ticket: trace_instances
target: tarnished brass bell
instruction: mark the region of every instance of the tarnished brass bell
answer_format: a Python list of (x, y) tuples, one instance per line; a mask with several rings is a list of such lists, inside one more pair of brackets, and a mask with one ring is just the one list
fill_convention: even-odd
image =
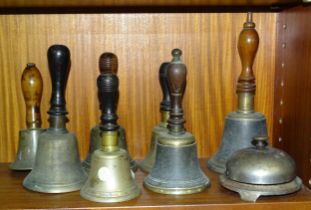
[(52, 45), (48, 51), (48, 60), (52, 84), (52, 96), (50, 102), (51, 106), (49, 112), (48, 110), (50, 127), (39, 136), (37, 153), (33, 169), (24, 180), (23, 183), (24, 187), (30, 190), (48, 193), (61, 193), (79, 190), (81, 188), (87, 177), (81, 165), (76, 137), (73, 133), (69, 133), (66, 127), (66, 123), (68, 120), (66, 116), (68, 112), (66, 111), (65, 90), (70, 68), (70, 53), (68, 47), (61, 45)]
[(184, 126), (183, 127), (184, 122), (182, 106), (182, 100), (186, 85), (186, 75), (187, 73), (186, 66), (181, 62), (180, 57), (182, 53), (180, 49), (175, 49), (172, 51), (173, 59), (168, 68), (168, 80), (171, 99), (171, 105), (170, 116), (168, 122), (168, 128), (167, 132), (161, 134), (157, 142), (156, 159), (152, 169), (144, 181), (144, 186), (154, 192), (166, 194), (188, 194), (200, 192), (210, 185), (210, 181), (201, 170), (197, 156), (196, 145), (195, 140), (191, 133), (185, 131)]
[(85, 184), (80, 191), (81, 196), (86, 199), (97, 202), (119, 202), (129, 200), (139, 196), (140, 190), (135, 181), (135, 174), (130, 168), (129, 156), (126, 151), (118, 146), (118, 128), (116, 111), (118, 96), (118, 78), (115, 73), (116, 72), (111, 71), (112, 65), (116, 60), (117, 58), (113, 53), (105, 53), (103, 58), (104, 66), (104, 71), (102, 71), (97, 80), (98, 92), (100, 100), (100, 105), (102, 112), (100, 129), (101, 141), (101, 147), (93, 152), (91, 159), (91, 163), (89, 176)]
[(263, 135), (267, 135), (266, 118), (262, 113), (254, 112), (254, 99), (256, 87), (255, 83), (255, 79), (252, 68), (255, 56), (258, 48), (259, 40), (258, 34), (255, 29), (255, 25), (252, 19), (252, 13), (248, 13), (247, 20), (244, 24), (243, 29), (240, 34), (238, 44), (238, 49), (242, 65), (242, 71), (239, 77), (237, 86), (238, 104), (238, 111), (230, 113), (226, 116), (224, 130), (221, 145), (217, 152), (207, 163), (208, 167), (212, 170), (219, 173), (224, 173), (227, 160), (235, 151), (252, 146), (251, 145), (251, 140), (254, 136)]
[(299, 190), (302, 186), (302, 182), (300, 178), (296, 176), (296, 166), (294, 160), (286, 153), (284, 151), (267, 146), (268, 142), (268, 138), (265, 136), (254, 137), (253, 144), (254, 146), (236, 151), (229, 159), (226, 164), (226, 169), (225, 174), (220, 176), (220, 182), (222, 186), (231, 190), (239, 193), (242, 200), (251, 201), (256, 201), (259, 196), (266, 195), (282, 195), (291, 193)]
[[(101, 144), (102, 139), (100, 135), (101, 132), (100, 125), (97, 125), (91, 129), (90, 136), (90, 142), (89, 151), (86, 158), (83, 162), (82, 164), (86, 172), (89, 172), (90, 167), (91, 157), (94, 151), (101, 148), (102, 142)], [(118, 62), (117, 58), (113, 59), (110, 59), (107, 57), (116, 55), (109, 53), (104, 53), (100, 56), (99, 61), (99, 66), (100, 72), (103, 72), (112, 71), (110, 72), (116, 74), (118, 69)], [(122, 148), (128, 152), (127, 145), (125, 129), (121, 126), (119, 126), (118, 133), (118, 145), (121, 149)], [(137, 170), (137, 166), (136, 162), (132, 159), (130, 155), (129, 154), (130, 165), (131, 169), (135, 172)], [(111, 66), (111, 69), (107, 69), (107, 66)], [(104, 62), (113, 62), (108, 64)]]
[(22, 75), (21, 82), (22, 90), (26, 105), (26, 121), (27, 129), (20, 130), (19, 135), (19, 143), (15, 161), (10, 165), (10, 169), (15, 170), (31, 170), (34, 164), (37, 149), (38, 139), (39, 135), (45, 130), (41, 128), (41, 119), (40, 106), (42, 94), (43, 87), (43, 83), (41, 75), (39, 71), (33, 63), (28, 63)]
[(170, 103), (170, 97), (168, 84), (167, 77), (167, 68), (169, 64), (167, 61), (160, 66), (159, 75), (159, 79), (161, 87), (163, 94), (163, 98), (161, 104), (160, 103), (161, 120), (160, 124), (154, 127), (152, 131), (152, 136), (149, 151), (144, 160), (139, 163), (139, 168), (143, 171), (149, 173), (154, 164), (155, 160), (156, 150), (156, 144), (157, 140), (162, 133), (167, 132), (167, 121), (169, 117)]

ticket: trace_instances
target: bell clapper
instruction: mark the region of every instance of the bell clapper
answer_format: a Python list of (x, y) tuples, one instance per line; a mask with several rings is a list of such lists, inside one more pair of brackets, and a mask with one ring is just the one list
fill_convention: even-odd
[(254, 111), (254, 98), (256, 89), (255, 78), (253, 71), (253, 65), (259, 43), (259, 37), (254, 25), (253, 18), (251, 11), (247, 15), (246, 21), (243, 25), (243, 28), (239, 36), (238, 43), (238, 50), (242, 66), (242, 70), (237, 82), (236, 93), (238, 98), (237, 103), (237, 111), (230, 113), (226, 116), (224, 130), (220, 147), (215, 155), (211, 159), (207, 161), (208, 168), (215, 172), (223, 174), (225, 170), (225, 165), (228, 159), (235, 151), (252, 146), (251, 140), (254, 136), (261, 135), (267, 135), (266, 120), (265, 116), (263, 114)]
[(111, 53), (103, 53), (100, 59), (101, 67), (101, 72), (97, 79), (98, 93), (100, 101), (100, 107), (102, 112), (100, 128), (101, 146), (93, 152), (89, 172), (89, 176), (86, 182), (80, 191), (80, 195), (84, 198), (91, 201), (108, 203), (113, 202), (120, 202), (134, 199), (140, 195), (140, 190), (136, 184), (134, 174), (131, 170), (129, 156), (126, 150), (120, 148), (118, 143), (119, 139), (119, 126), (117, 122), (118, 117), (116, 112), (118, 97), (118, 92), (119, 80), (114, 70), (115, 70), (117, 62), (117, 56)]
[(52, 93), (50, 103), (50, 108), (48, 112), (50, 127), (39, 135), (37, 153), (33, 169), (23, 181), (23, 186), (29, 190), (47, 193), (61, 193), (75, 191), (80, 189), (87, 178), (80, 162), (77, 139), (73, 133), (69, 133), (66, 128), (66, 124), (68, 120), (66, 116), (68, 113), (66, 109), (65, 90), (66, 85), (70, 69), (70, 51), (65, 45), (53, 45), (48, 50), (48, 61), (52, 85)]
[(152, 135), (149, 152), (148, 153), (144, 159), (144, 160), (139, 163), (139, 166), (141, 170), (147, 173), (149, 173), (154, 164), (155, 160), (156, 150), (156, 146), (157, 140), (162, 133), (167, 132), (167, 128), (169, 116), (170, 105), (171, 99), (170, 101), (170, 96), (167, 77), (167, 68), (169, 64), (169, 62), (165, 62), (161, 64), (159, 72), (159, 78), (161, 89), (163, 94), (163, 98), (160, 104), (161, 120), (161, 121), (158, 125), (154, 127), (152, 131)]
[(173, 60), (168, 66), (167, 74), (169, 90), (171, 101), (170, 113), (168, 121), (168, 128), (166, 132), (161, 133), (156, 143), (156, 151), (155, 162), (148, 176), (144, 180), (144, 186), (150, 190), (158, 193), (167, 194), (190, 194), (200, 192), (210, 185), (210, 181), (201, 170), (197, 157), (196, 145), (195, 140), (191, 133), (187, 132), (183, 125), (185, 121), (183, 117), (182, 101), (186, 85), (186, 79), (187, 71), (186, 66), (182, 63), (180, 58), (182, 53), (180, 49), (174, 49), (172, 52)]
[(31, 170), (34, 164), (37, 149), (38, 139), (39, 135), (45, 130), (41, 128), (42, 121), (41, 120), (40, 105), (42, 96), (43, 88), (43, 83), (42, 78), (40, 72), (34, 63), (28, 63), (22, 74), (21, 83), (22, 90), (26, 106), (26, 121), (27, 129), (20, 130), (19, 135), (19, 140), (18, 149), (15, 161), (10, 165), (10, 169), (15, 170)]

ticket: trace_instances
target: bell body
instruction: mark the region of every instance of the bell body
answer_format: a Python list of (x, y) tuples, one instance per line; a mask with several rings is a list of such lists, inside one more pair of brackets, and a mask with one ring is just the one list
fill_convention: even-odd
[[(190, 133), (186, 132), (184, 134), (176, 136), (170, 135), (167, 131), (166, 133), (162, 135), (157, 143), (156, 158), (155, 163), (149, 174), (144, 181), (144, 186), (152, 191), (164, 194), (190, 194), (200, 192), (210, 185), (210, 181), (209, 180), (202, 171), (199, 165), (199, 162), (197, 158), (196, 144), (194, 141), (193, 137)], [(161, 143), (161, 140), (165, 140), (169, 139), (173, 142), (187, 142), (189, 141), (193, 143), (177, 144), (165, 144)]]
[(18, 150), (17, 152), (15, 161), (10, 165), (10, 169), (15, 170), (31, 170), (33, 167), (37, 150), (38, 139), (40, 134), (45, 130), (40, 128), (36, 128), (34, 129), (26, 129), (20, 130), (19, 135), (19, 143)]
[(218, 173), (224, 174), (226, 167), (226, 163), (230, 156), (235, 152), (241, 149), (251, 147), (252, 143), (251, 142), (254, 136), (258, 136), (267, 135), (267, 129), (265, 116), (263, 114), (256, 112), (250, 113), (246, 113), (232, 112), (227, 115), (225, 120), (225, 124), (224, 131), (220, 148), (217, 152), (211, 159), (207, 161), (208, 168)]
[(159, 136), (160, 136), (166, 132), (167, 132), (167, 130), (166, 123), (160, 123), (160, 124), (154, 127), (152, 133), (151, 143), (150, 146), (149, 151), (144, 160), (139, 163), (139, 168), (143, 171), (147, 173), (149, 173), (153, 166), (155, 162), (157, 143)]
[(105, 152), (100, 149), (94, 151), (91, 162), (91, 168), (89, 174), (88, 179), (85, 184), (82, 188), (80, 192), (81, 196), (86, 199), (97, 202), (119, 202), (123, 201), (130, 200), (140, 195), (140, 190), (137, 185), (135, 181), (135, 175), (130, 168), (128, 154), (124, 149), (118, 149), (112, 152)]
[[(91, 157), (94, 151), (101, 148), (101, 140), (100, 131), (101, 133), (100, 127), (101, 126), (97, 125), (95, 127), (91, 129), (90, 140), (91, 138), (90, 144), (89, 151), (86, 158), (82, 163), (82, 165), (85, 171), (88, 173), (90, 169), (91, 159)], [(127, 151), (127, 144), (125, 136), (125, 132), (124, 128), (120, 126), (118, 132), (118, 144), (119, 148), (122, 148)], [(131, 158), (129, 154), (127, 155), (129, 156), (130, 168), (135, 172), (137, 169), (137, 165), (135, 161)]]
[(66, 129), (56, 130), (48, 129), (40, 135), (38, 142), (38, 146), (36, 160), (32, 171), (28, 175), (23, 182), (24, 187), (31, 190), (40, 192), (51, 193), (59, 193), (75, 191), (80, 189), (85, 181), (87, 176), (82, 167), (80, 162), (77, 141), (75, 135), (71, 133), (68, 133)]

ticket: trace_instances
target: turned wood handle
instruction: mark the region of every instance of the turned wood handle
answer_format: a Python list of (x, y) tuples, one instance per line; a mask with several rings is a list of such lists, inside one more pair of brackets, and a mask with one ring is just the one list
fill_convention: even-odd
[(62, 45), (52, 45), (48, 50), (48, 62), (51, 79), (52, 85), (52, 94), (50, 102), (51, 106), (48, 113), (52, 115), (66, 115), (67, 113), (66, 109), (65, 92), (67, 82), (70, 69), (70, 51), (66, 46)]
[(171, 104), (170, 117), (168, 121), (169, 125), (168, 127), (172, 130), (178, 132), (184, 130), (183, 127), (184, 120), (183, 117), (182, 101), (185, 90), (186, 84), (186, 80), (187, 70), (185, 65), (181, 62), (180, 58), (183, 52), (179, 49), (174, 49), (172, 52), (173, 59), (171, 63), (169, 64), (168, 69), (168, 79), (169, 89), (171, 97)]
[(98, 76), (97, 80), (98, 92), (100, 101), (100, 105), (102, 113), (101, 118), (101, 129), (105, 131), (113, 131), (118, 129), (117, 121), (118, 117), (116, 113), (116, 110), (118, 98), (118, 90), (119, 82), (118, 78), (115, 73), (117, 72), (118, 61), (116, 55), (109, 53), (105, 53), (100, 56), (99, 65), (100, 63), (100, 70), (101, 74)]
[(170, 104), (171, 102), (169, 89), (167, 73), (168, 69), (169, 62), (166, 62), (161, 64), (159, 72), (159, 77), (160, 85), (162, 90), (163, 96), (160, 106), (160, 111), (166, 112), (170, 111)]
[(247, 20), (244, 24), (243, 29), (240, 34), (239, 36), (238, 45), (238, 50), (240, 57), (242, 65), (242, 71), (239, 77), (238, 82), (237, 89), (237, 93), (251, 93), (255, 94), (255, 90), (256, 88), (255, 83), (255, 79), (252, 68), (257, 51), (259, 42), (259, 39), (257, 31), (255, 29), (255, 24), (252, 19), (252, 13), (248, 13), (247, 16)]
[(40, 128), (42, 123), (41, 119), (40, 106), (42, 96), (43, 88), (43, 83), (41, 75), (35, 64), (31, 63), (28, 63), (22, 74), (21, 83), (22, 90), (26, 106), (26, 122), (27, 128)]

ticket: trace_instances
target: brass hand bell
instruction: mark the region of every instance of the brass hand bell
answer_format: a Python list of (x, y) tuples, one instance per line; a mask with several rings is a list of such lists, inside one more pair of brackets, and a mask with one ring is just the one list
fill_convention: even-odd
[(154, 164), (155, 160), (156, 150), (156, 146), (157, 140), (161, 134), (161, 133), (166, 132), (167, 132), (167, 121), (169, 117), (170, 103), (170, 96), (167, 77), (167, 68), (169, 64), (170, 63), (166, 62), (161, 64), (159, 72), (159, 79), (163, 95), (163, 99), (160, 105), (161, 119), (161, 123), (154, 127), (152, 133), (152, 137), (149, 151), (144, 160), (139, 163), (139, 168), (143, 171), (149, 173)]
[[(102, 132), (100, 128), (100, 125), (97, 125), (91, 129), (90, 140), (90, 144), (89, 151), (86, 158), (83, 162), (82, 164), (86, 172), (89, 172), (90, 167), (91, 157), (94, 151), (101, 148), (101, 139), (100, 133)], [(118, 62), (117, 58), (110, 58), (111, 56), (115, 56), (114, 54), (110, 53), (104, 53), (100, 56), (99, 61), (99, 66), (100, 72), (104, 73), (105, 72), (111, 71), (110, 73), (116, 74), (118, 69)], [(125, 129), (121, 126), (119, 126), (118, 131), (118, 145), (119, 147), (124, 149), (124, 150), (128, 151), (127, 146), (125, 131)], [(137, 171), (137, 165), (135, 161), (129, 156), (130, 162), (130, 166), (133, 171)], [(108, 65), (111, 68), (107, 69)], [(113, 62), (111, 63), (104, 63), (106, 62)], [(118, 95), (116, 100), (118, 101)], [(117, 101), (116, 104), (117, 106)]]
[(183, 117), (182, 100), (186, 85), (186, 75), (187, 73), (186, 66), (181, 62), (180, 57), (182, 53), (180, 49), (175, 49), (172, 51), (173, 59), (168, 68), (168, 80), (171, 99), (171, 105), (170, 116), (168, 122), (168, 132), (162, 133), (157, 142), (156, 159), (152, 169), (144, 181), (144, 186), (154, 192), (166, 194), (187, 194), (196, 193), (201, 191), (211, 184), (209, 180), (201, 170), (197, 156), (196, 145), (195, 140), (191, 133), (187, 132), (186, 131), (183, 125), (185, 121)]
[(267, 136), (266, 120), (265, 116), (258, 112), (254, 112), (254, 99), (256, 87), (255, 83), (255, 79), (252, 68), (255, 56), (258, 48), (259, 40), (258, 34), (255, 28), (255, 24), (252, 20), (252, 13), (248, 13), (247, 20), (244, 24), (243, 29), (240, 34), (238, 44), (238, 49), (242, 64), (242, 71), (239, 77), (236, 91), (238, 96), (238, 111), (230, 113), (226, 116), (224, 130), (221, 145), (217, 152), (207, 163), (208, 167), (212, 170), (219, 173), (224, 173), (226, 163), (229, 158), (235, 151), (252, 146), (251, 141), (254, 136), (263, 135)]
[(70, 68), (70, 51), (66, 46), (60, 45), (53, 45), (48, 50), (48, 60), (52, 85), (52, 96), (50, 102), (51, 106), (49, 112), (48, 110), (50, 127), (39, 136), (37, 153), (33, 169), (23, 181), (23, 185), (28, 189), (35, 191), (49, 193), (61, 193), (79, 190), (81, 188), (87, 177), (81, 165), (76, 137), (73, 133), (69, 133), (66, 127), (66, 123), (68, 120), (66, 116), (68, 112), (66, 111), (65, 90)]
[(97, 79), (98, 93), (100, 101), (100, 107), (102, 111), (100, 129), (101, 143), (101, 147), (93, 152), (91, 159), (91, 163), (90, 167), (89, 176), (85, 184), (80, 191), (81, 196), (86, 199), (97, 202), (119, 202), (132, 199), (140, 195), (140, 190), (135, 181), (135, 175), (130, 168), (130, 165), (128, 153), (123, 149), (118, 146), (118, 136), (119, 126), (117, 123), (117, 116), (116, 111), (118, 96), (118, 88), (119, 80), (112, 68), (116, 68), (113, 64), (117, 63), (117, 57), (111, 53), (105, 53), (103, 57), (104, 68), (101, 69), (101, 73)]
[(43, 87), (43, 83), (41, 75), (39, 71), (33, 63), (28, 63), (22, 75), (21, 83), (23, 95), (25, 100), (26, 106), (26, 121), (27, 129), (20, 130), (19, 135), (19, 144), (17, 153), (15, 161), (10, 165), (10, 169), (15, 170), (31, 170), (34, 164), (37, 149), (38, 139), (39, 135), (45, 130), (41, 128), (41, 119), (40, 106), (42, 94)]

